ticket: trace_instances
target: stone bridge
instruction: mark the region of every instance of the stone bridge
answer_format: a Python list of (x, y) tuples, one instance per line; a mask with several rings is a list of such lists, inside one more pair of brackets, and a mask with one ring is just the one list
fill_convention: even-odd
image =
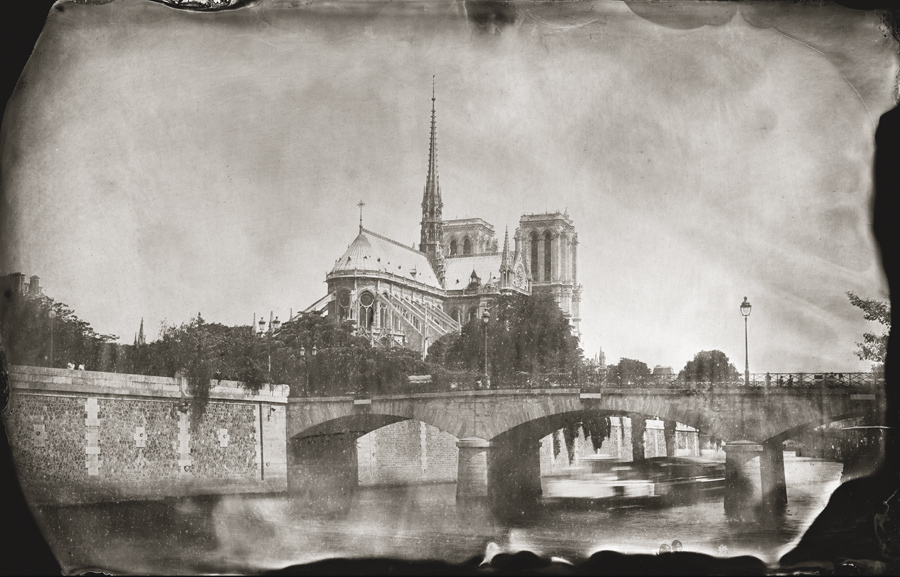
[[(882, 423), (885, 404), (883, 388), (749, 388), (728, 386), (702, 389), (644, 388), (605, 388), (598, 392), (584, 392), (575, 388), (492, 390), (377, 395), (370, 398), (337, 397), (289, 398), (287, 420), (289, 488), (299, 493), (325, 488), (329, 493), (353, 491), (356, 481), (356, 438), (383, 426), (409, 418), (427, 423), (458, 438), (459, 455), (457, 495), (460, 500), (487, 497), (494, 501), (501, 497), (510, 504), (522, 504), (540, 494), (539, 439), (590, 413), (635, 416), (640, 424), (653, 417), (666, 421), (667, 446), (674, 437), (674, 423), (680, 422), (726, 442), (726, 511), (736, 517), (754, 505), (770, 509), (786, 504), (782, 442), (806, 428), (861, 415), (873, 423)], [(643, 427), (632, 427), (632, 435), (641, 452), (635, 458), (642, 458)]]

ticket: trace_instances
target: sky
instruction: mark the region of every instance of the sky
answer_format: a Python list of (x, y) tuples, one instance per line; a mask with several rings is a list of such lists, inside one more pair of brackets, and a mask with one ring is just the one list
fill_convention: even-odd
[(0, 272), (38, 274), (47, 294), (66, 303), (98, 330), (130, 343), (142, 319), (151, 338), (163, 322), (180, 324), (199, 312), (209, 321), (243, 325), (272, 311), (282, 319), (325, 296), (325, 275), (356, 235), (362, 199), (365, 227), (410, 245), (417, 242), (427, 164), (432, 76), (436, 91), (439, 171), (445, 218), (479, 217), (512, 234), (521, 214), (568, 210), (579, 236), (578, 279), (582, 286), (582, 346), (588, 356), (604, 350), (608, 363), (626, 357), (679, 369), (700, 350), (722, 349), (740, 370), (744, 363), (743, 296), (754, 306), (748, 323), (751, 372), (868, 370), (854, 352), (864, 330), (878, 330), (848, 303), (845, 292), (887, 300), (887, 291), (871, 229), (873, 136), (880, 115), (895, 105), (898, 47), (875, 13), (793, 3), (656, 4), (615, 2), (509, 5), (504, 17), (486, 18), (464, 2), (331, 3), (272, 0), (217, 14), (186, 12), (143, 0), (117, 0), (96, 4), (57, 3), (5, 113), (0, 141), (2, 195)]

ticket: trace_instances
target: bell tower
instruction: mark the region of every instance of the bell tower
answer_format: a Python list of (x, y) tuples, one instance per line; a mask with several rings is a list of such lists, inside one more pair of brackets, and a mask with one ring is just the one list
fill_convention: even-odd
[(422, 215), (419, 251), (425, 253), (439, 281), (443, 286), (445, 274), (444, 259), (442, 244), (443, 238), (442, 202), (437, 170), (437, 154), (435, 108), (434, 80), (433, 78), (431, 127), (429, 155), (427, 175), (422, 204)]

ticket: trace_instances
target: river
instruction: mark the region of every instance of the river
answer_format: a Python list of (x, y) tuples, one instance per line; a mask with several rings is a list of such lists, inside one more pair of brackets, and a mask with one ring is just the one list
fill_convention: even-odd
[(484, 509), (456, 507), (455, 483), (360, 489), (344, 515), (315, 516), (286, 496), (234, 495), (214, 498), (42, 508), (38, 513), (51, 545), (65, 571), (97, 569), (129, 573), (186, 573), (253, 572), (334, 557), (385, 557), (463, 562), (490, 549), (513, 552), (526, 549), (545, 556), (555, 556), (577, 563), (597, 551), (610, 549), (628, 553), (655, 553), (663, 543), (681, 540), (685, 550), (711, 554), (753, 555), (772, 565), (798, 541), (840, 482), (842, 465), (838, 463), (784, 456), (789, 504), (783, 519), (773, 528), (731, 525), (725, 521), (722, 499), (669, 508), (614, 510), (574, 510), (549, 506), (534, 516), (514, 522), (499, 521)]

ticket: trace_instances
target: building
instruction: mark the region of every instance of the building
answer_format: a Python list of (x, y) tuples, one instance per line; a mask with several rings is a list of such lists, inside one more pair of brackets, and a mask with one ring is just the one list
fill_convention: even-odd
[(9, 290), (11, 294), (16, 294), (21, 295), (28, 294), (33, 296), (37, 296), (41, 294), (41, 289), (38, 275), (33, 275), (29, 278), (27, 284), (25, 281), (26, 277), (23, 273), (17, 272), (0, 276), (0, 285), (5, 295)]
[(577, 233), (568, 213), (523, 214), (514, 233), (512, 246), (506, 229), (501, 250), (493, 225), (480, 218), (443, 220), (443, 204), (438, 174), (435, 99), (433, 93), (428, 164), (423, 196), (420, 241), (417, 249), (363, 227), (361, 214), (358, 234), (326, 276), (327, 295), (305, 310), (355, 322), (358, 333), (383, 346), (404, 346), (425, 353), (432, 342), (489, 310), (500, 294), (531, 294), (533, 290), (551, 293), (571, 324), (574, 332), (579, 335), (581, 288), (577, 281)]

